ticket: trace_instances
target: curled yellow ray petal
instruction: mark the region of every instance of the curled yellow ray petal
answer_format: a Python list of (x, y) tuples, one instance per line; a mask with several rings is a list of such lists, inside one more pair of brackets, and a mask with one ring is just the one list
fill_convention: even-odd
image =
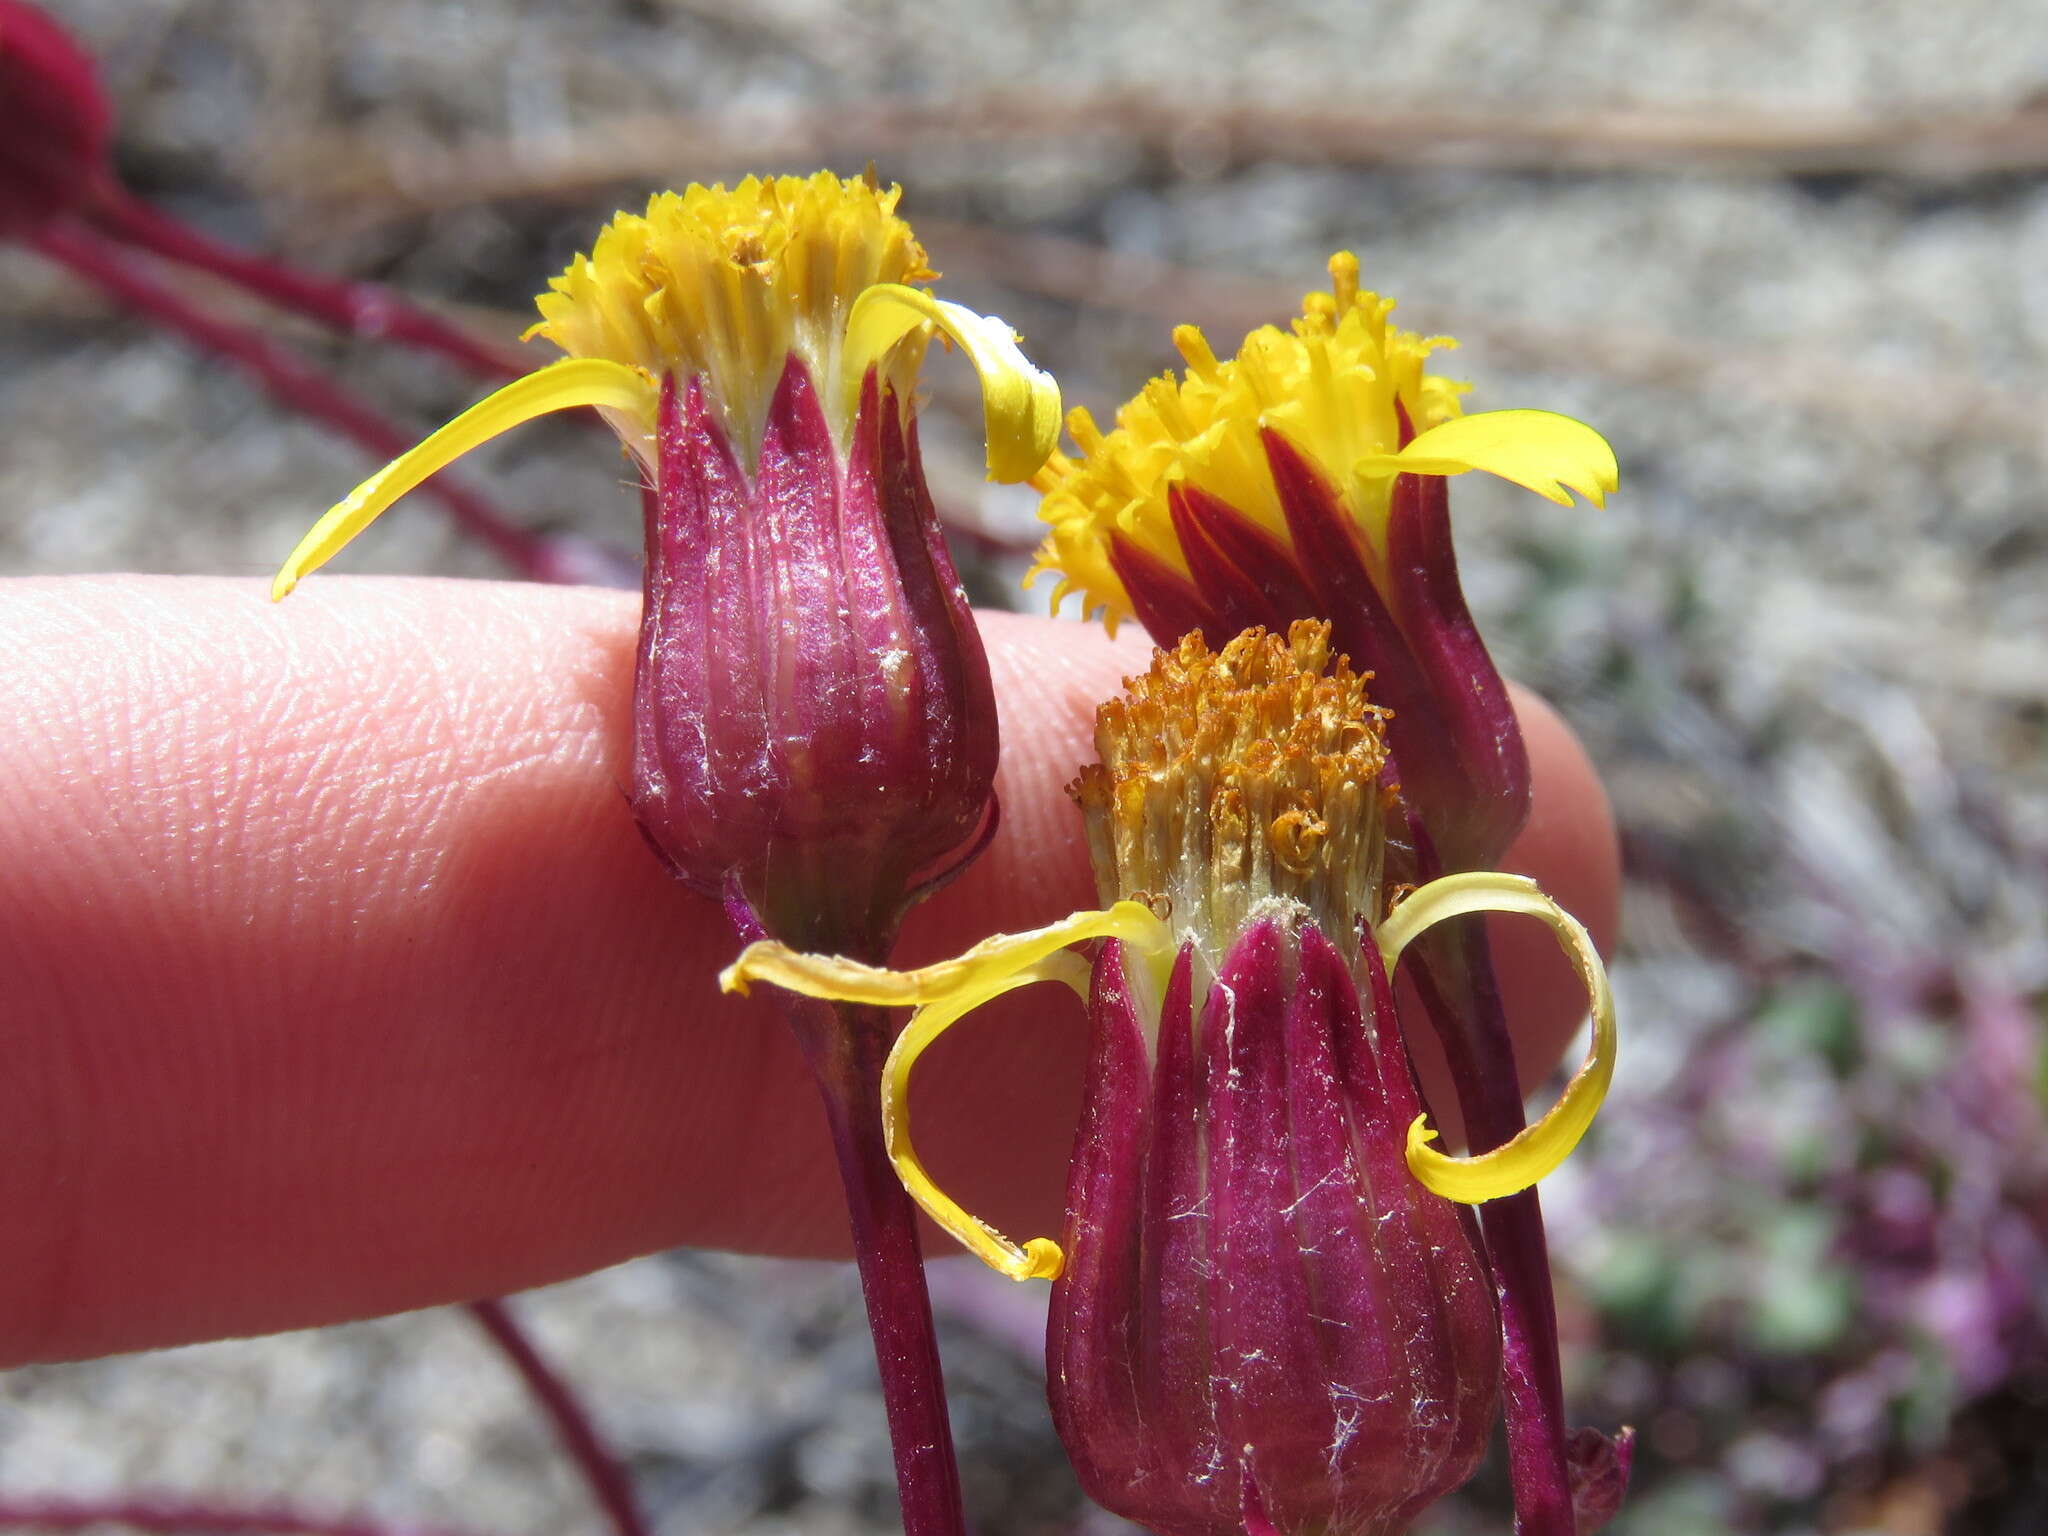
[(1544, 410), (1496, 410), (1455, 417), (1425, 430), (1397, 453), (1369, 456), (1356, 466), (1363, 473), (1414, 473), (1449, 476), (1475, 469), (1497, 475), (1561, 505), (1570, 505), (1574, 490), (1599, 507), (1618, 486), (1618, 466), (1611, 446), (1595, 429), (1573, 418)]
[(971, 993), (957, 994), (918, 1008), (899, 1036), (884, 1067), (882, 1111), (886, 1150), (906, 1191), (934, 1221), (988, 1265), (1015, 1280), (1057, 1279), (1065, 1263), (1059, 1244), (1048, 1238), (1033, 1238), (1020, 1246), (946, 1196), (924, 1168), (910, 1137), (908, 1121), (909, 1078), (916, 1060), (946, 1029), (972, 1009), (1006, 992), (1044, 980), (1063, 981), (1085, 1000), (1089, 983), (1089, 964), (1078, 955), (1061, 950), (1000, 979), (988, 981)]
[(1580, 975), (1589, 997), (1593, 1036), (1588, 1056), (1551, 1110), (1502, 1146), (1476, 1156), (1455, 1159), (1428, 1145), (1438, 1135), (1421, 1115), (1410, 1125), (1405, 1156), (1410, 1170), (1425, 1186), (1449, 1199), (1472, 1205), (1517, 1192), (1552, 1172), (1577, 1145), (1594, 1118), (1611, 1082), (1617, 1046), (1613, 1001), (1604, 967), (1587, 930), (1524, 876), (1488, 872), (1451, 875), (1426, 884), (1404, 900), (1374, 934), (1390, 974), (1406, 946), (1428, 928), (1451, 917), (1490, 912), (1535, 916), (1550, 926)]
[(1064, 1260), (1057, 1243), (1040, 1237), (1020, 1246), (966, 1211), (938, 1188), (919, 1160), (909, 1135), (907, 1102), (910, 1073), (921, 1053), (958, 1019), (1000, 994), (1041, 980), (1061, 980), (1086, 997), (1089, 968), (1079, 956), (1065, 952), (1068, 945), (1103, 936), (1129, 942), (1158, 978), (1171, 963), (1174, 947), (1171, 931), (1146, 905), (1122, 900), (1105, 911), (1083, 912), (1038, 930), (988, 939), (958, 958), (914, 971), (892, 971), (832, 956), (800, 953), (771, 940), (751, 944), (719, 977), (723, 991), (745, 993), (754, 981), (765, 981), (810, 997), (883, 1006), (912, 1006), (916, 1009), (891, 1051), (884, 1069), (882, 1110), (887, 1149), (904, 1188), (935, 1221), (990, 1266), (1018, 1280), (1057, 1277)]
[(830, 1000), (886, 1006), (920, 1006), (956, 996), (970, 996), (990, 982), (1015, 973), (1072, 944), (1099, 937), (1119, 937), (1149, 949), (1172, 944), (1161, 921), (1142, 903), (1122, 900), (1106, 910), (1081, 912), (1045, 927), (1019, 934), (993, 936), (953, 959), (912, 971), (889, 970), (829, 955), (808, 954), (771, 940), (753, 942), (719, 975), (721, 990), (746, 995), (754, 981), (764, 981), (804, 995)]
[(988, 479), (1008, 483), (1026, 481), (1044, 465), (1056, 445), (1061, 417), (1059, 386), (1050, 374), (1033, 366), (1018, 347), (1016, 335), (1001, 318), (983, 315), (905, 284), (881, 283), (862, 290), (850, 310), (842, 357), (849, 391), (857, 394), (867, 370), (903, 337), (919, 325), (933, 325), (960, 347), (978, 373), (984, 406)]
[(476, 447), (512, 427), (546, 413), (585, 405), (619, 410), (653, 423), (659, 396), (654, 382), (642, 371), (601, 357), (560, 360), (510, 383), (467, 410), (369, 478), (317, 521), (280, 568), (270, 592), (274, 602), (288, 595), (303, 577), (326, 563), (387, 508), (434, 473)]

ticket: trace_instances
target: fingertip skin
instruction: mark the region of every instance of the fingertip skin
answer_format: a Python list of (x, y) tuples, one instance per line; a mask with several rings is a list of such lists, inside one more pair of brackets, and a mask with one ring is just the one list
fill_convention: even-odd
[[(0, 1036), (0, 1193), (14, 1258), (0, 1270), (0, 1361), (66, 1357), (227, 1333), (257, 1332), (518, 1288), (682, 1241), (798, 1253), (844, 1251), (844, 1224), (813, 1092), (770, 1000), (721, 999), (713, 976), (737, 948), (716, 910), (669, 878), (643, 846), (623, 799), (636, 600), (615, 593), (518, 585), (322, 577), (275, 606), (255, 582), (108, 577), (0, 583), (0, 693), (13, 726), (0, 746)], [(1052, 626), (996, 619), (998, 677), (1023, 704), (1002, 789), (1010, 815), (1003, 837), (924, 929), (926, 946), (949, 944), (1023, 906), (1087, 901), (1085, 858), (1056, 824), (1088, 697), (1127, 664), (1124, 653), (1073, 627), (1036, 663)]]
[(554, 1268), (622, 1216), (613, 1163), (705, 1156), (661, 1101), (681, 1095), (687, 1058), (657, 1023), (711, 959), (706, 925), (640, 849), (613, 785), (635, 608), (629, 598), (529, 588), (326, 580), (273, 607), (255, 584), (117, 579), (15, 583), (3, 595), (12, 732), (0, 767), (0, 964), (15, 980), (5, 1028), (17, 1038), (0, 1172), (20, 1256), (0, 1274), (0, 1356), (59, 1355), (413, 1304), (420, 1275), (517, 1279), (533, 1257)]
[[(737, 949), (715, 908), (671, 880), (643, 846), (623, 800), (636, 598), (592, 589), (320, 576), (277, 605), (257, 581), (115, 577), (0, 582), (0, 1061), (0, 1209), (8, 1212), (10, 1261), (0, 1268), (0, 1362), (61, 1358), (318, 1323), (522, 1288), (678, 1242), (805, 1255), (845, 1252), (844, 1220), (813, 1090), (770, 1000), (720, 998), (714, 975)], [(1096, 900), (1066, 784), (1086, 755), (1093, 706), (1147, 657), (1141, 639), (1008, 615), (983, 615), (1003, 730), (1002, 829), (984, 859), (910, 921), (899, 956), (912, 964), (954, 952), (992, 931), (1044, 923)], [(1019, 1235), (1053, 1230), (1079, 1084), (1080, 1012), (1045, 987), (1014, 995), (961, 1029), (919, 1074), (920, 1143), (934, 1167)], [(1601, 931), (1613, 884), (1604, 803), (1570, 736), (1525, 712), (1537, 768), (1538, 819), (1525, 841), (1547, 886)]]

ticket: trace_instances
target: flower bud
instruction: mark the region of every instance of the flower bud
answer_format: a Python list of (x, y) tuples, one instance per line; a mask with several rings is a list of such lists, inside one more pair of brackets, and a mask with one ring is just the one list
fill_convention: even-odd
[(1057, 386), (1022, 357), (1007, 326), (911, 287), (934, 276), (896, 205), (901, 190), (824, 172), (657, 194), (642, 215), (620, 213), (537, 301), (543, 320), (530, 330), (569, 355), (502, 388), (381, 471), (323, 517), (286, 562), (272, 589), (281, 598), (412, 486), (478, 443), (548, 410), (597, 407), (641, 468), (647, 543), (644, 605), (634, 692), (633, 806), (650, 844), (692, 886), (746, 911), (743, 926), (800, 946), (873, 962), (885, 957), (904, 909), (971, 857), (993, 828), (997, 725), (985, 655), (942, 539), (919, 461), (914, 396), (919, 367), (934, 334), (959, 345), (981, 377), (991, 479), (1025, 479), (1045, 461), (1057, 432)]
[(1093, 972), (1088, 1090), (1069, 1181), (1065, 1273), (1055, 1282), (1049, 1331), (1049, 1388), (1056, 1424), (1090, 1496), (1164, 1536), (1216, 1536), (1247, 1531), (1394, 1532), (1470, 1475), (1484, 1451), (1499, 1397), (1499, 1322), (1470, 1212), (1423, 1188), (1405, 1165), (1404, 1138), (1421, 1107), (1378, 949), (1358, 936), (1378, 904), (1379, 718), (1341, 660), (1324, 676), (1326, 631), (1300, 625), (1291, 644), (1250, 634), (1215, 657), (1190, 640), (1099, 717), (1103, 762), (1079, 783), (1105, 885), (1171, 900), (1170, 926), (1185, 937), (1164, 984), (1124, 941), (1107, 942)]
[(807, 365), (792, 356), (768, 407), (757, 469), (750, 477), (738, 465), (699, 384), (665, 390), (658, 427), (656, 484), (648, 499), (646, 598), (635, 687), (632, 805), (648, 838), (692, 884), (713, 894), (734, 885), (770, 931), (817, 949), (877, 960), (875, 935), (891, 933), (911, 892), (992, 817), (998, 729), (985, 656), (925, 488), (914, 429), (891, 392), (869, 376), (843, 459), (835, 445)]

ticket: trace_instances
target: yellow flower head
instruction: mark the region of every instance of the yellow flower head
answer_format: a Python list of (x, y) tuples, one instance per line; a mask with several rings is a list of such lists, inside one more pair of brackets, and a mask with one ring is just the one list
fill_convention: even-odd
[(699, 382), (743, 468), (755, 468), (768, 404), (792, 359), (809, 371), (842, 454), (869, 375), (905, 414), (913, 409), (917, 370), (934, 331), (960, 346), (981, 377), (991, 479), (1023, 481), (1045, 461), (1057, 438), (1060, 397), (1052, 379), (1025, 360), (1008, 325), (910, 286), (933, 278), (922, 248), (895, 210), (902, 189), (822, 172), (656, 194), (643, 214), (620, 213), (537, 301), (543, 319), (526, 334), (551, 340), (569, 356), (499, 390), (364, 483), (320, 521), (283, 566), (272, 590), (280, 598), (421, 480), (481, 443), (537, 415), (580, 406), (596, 406), (651, 474), (656, 466), (653, 438), (664, 379)]
[[(825, 392), (825, 411), (843, 447), (850, 426), (861, 380), (845, 378), (840, 365), (852, 313), (862, 294), (880, 285), (921, 283), (935, 277), (909, 225), (894, 212), (902, 190), (821, 172), (809, 177), (748, 178), (734, 187), (694, 185), (652, 196), (643, 215), (620, 213), (536, 301), (543, 318), (521, 338), (543, 337), (572, 358), (606, 358), (652, 377), (700, 378), (743, 462), (752, 462), (770, 399), (790, 355), (801, 357), (816, 381), (840, 380), (845, 387)], [(900, 399), (909, 400), (928, 334), (921, 326), (904, 334), (872, 361)]]
[(1275, 432), (1331, 477), (1345, 503), (1370, 570), (1384, 563), (1386, 525), (1394, 480), (1401, 473), (1448, 475), (1481, 468), (1568, 505), (1570, 488), (1598, 504), (1617, 484), (1613, 451), (1591, 427), (1554, 413), (1518, 410), (1464, 416), (1459, 398), (1467, 386), (1426, 371), (1431, 353), (1456, 345), (1449, 338), (1420, 336), (1388, 323), (1394, 302), (1360, 287), (1357, 257), (1341, 252), (1328, 263), (1334, 289), (1307, 295), (1290, 331), (1267, 325), (1247, 336), (1235, 360), (1219, 360), (1197, 327), (1179, 326), (1173, 338), (1188, 367), (1184, 379), (1162, 374), (1117, 412), (1116, 429), (1104, 435), (1084, 407), (1073, 410), (1067, 424), (1081, 457), (1056, 454), (1032, 481), (1045, 497), (1040, 513), (1051, 529), (1028, 581), (1046, 570), (1060, 575), (1053, 602), (1076, 590), (1114, 626), (1134, 610), (1116, 563), (1119, 544), (1143, 552), (1183, 576), (1190, 571), (1172, 520), (1171, 497), (1180, 486), (1203, 491), (1287, 546), (1287, 522), (1263, 435)]

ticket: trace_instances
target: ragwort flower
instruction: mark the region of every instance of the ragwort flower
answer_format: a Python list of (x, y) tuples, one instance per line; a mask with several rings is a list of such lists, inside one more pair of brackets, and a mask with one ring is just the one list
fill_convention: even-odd
[(1057, 389), (1019, 353), (1008, 327), (911, 286), (931, 278), (923, 250), (895, 209), (901, 190), (824, 172), (657, 194), (642, 215), (620, 214), (538, 301), (543, 320), (530, 330), (570, 355), (502, 388), (373, 477), (324, 517), (284, 565), (273, 590), (282, 597), (413, 485), (484, 440), (547, 411), (596, 406), (638, 462), (646, 483), (646, 598), (637, 669), (632, 804), (653, 846), (697, 890), (741, 902), (769, 932), (802, 944), (880, 960), (904, 908), (992, 825), (997, 733), (985, 659), (923, 481), (914, 419), (916, 378), (930, 338), (940, 333), (964, 350), (983, 382), (991, 478), (1023, 480), (1045, 460), (1057, 430)]
[[(823, 172), (658, 194), (643, 215), (620, 214), (538, 301), (543, 321), (532, 329), (570, 355), (507, 385), (383, 469), (322, 518), (280, 570), (272, 594), (281, 598), (405, 492), (472, 447), (543, 412), (592, 405), (611, 423), (642, 472), (647, 556), (634, 692), (631, 804), (649, 843), (689, 885), (722, 901), (737, 930), (871, 960), (885, 959), (905, 908), (972, 857), (993, 829), (997, 726), (985, 655), (938, 527), (919, 461), (913, 389), (933, 334), (961, 346), (982, 379), (991, 478), (1023, 480), (1044, 462), (1058, 431), (1058, 390), (1019, 354), (1009, 328), (914, 287), (934, 275), (896, 206), (901, 190)], [(891, 1022), (881, 1010), (789, 998), (785, 1010), (825, 1099), (876, 1346), (907, 1532), (951, 1536), (962, 1528), (960, 1497), (913, 1208), (885, 1166), (879, 1086)]]
[[(1384, 911), (1385, 719), (1343, 660), (1330, 661), (1328, 625), (1302, 623), (1286, 641), (1252, 630), (1216, 653), (1191, 634), (1098, 714), (1098, 762), (1076, 783), (1105, 906), (1029, 934), (991, 939), (957, 960), (902, 974), (756, 943), (725, 974), (729, 989), (763, 980), (816, 996), (916, 1007), (885, 1073), (884, 1116), (898, 1170), (921, 1205), (976, 1253), (1014, 1278), (1054, 1277), (1048, 1384), (1059, 1428), (1089, 1493), (1108, 1507), (1169, 1536), (1258, 1532), (1393, 1532), (1470, 1474), (1485, 1446), (1500, 1390), (1500, 1337), (1490, 1277), (1465, 1203), (1494, 1198), (1537, 1180), (1572, 1150), (1606, 1090), (1615, 1035), (1605, 975), (1585, 930), (1522, 877), (1470, 873), (1433, 882)], [(1488, 909), (1525, 913), (1549, 923), (1578, 967), (1594, 1003), (1594, 1051), (1555, 1108), (1519, 1138), (1483, 1158), (1453, 1159), (1431, 1148), (1388, 982), (1404, 947), (1435, 922)], [(942, 1194), (917, 1159), (906, 1124), (908, 1074), (918, 1055), (952, 1022), (988, 998), (1037, 980), (1064, 980), (1088, 1002), (1091, 1044), (1087, 1096), (1070, 1174), (1064, 1239), (1014, 1244)], [(1066, 946), (1101, 939), (1092, 965)]]
[[(1291, 330), (1257, 329), (1233, 359), (1219, 360), (1195, 328), (1175, 331), (1187, 374), (1154, 379), (1104, 434), (1078, 409), (1068, 423), (1081, 455), (1056, 457), (1036, 479), (1050, 531), (1035, 571), (1060, 574), (1054, 602), (1071, 590), (1111, 622), (1134, 614), (1162, 645), (1196, 629), (1214, 640), (1256, 623), (1276, 630), (1298, 617), (1330, 620), (1336, 647), (1373, 675), (1375, 701), (1390, 708), (1388, 776), (1400, 789), (1395, 879), (1415, 882), (1495, 866), (1528, 816), (1529, 763), (1509, 695), (1462, 597), (1449, 521), (1447, 477), (1481, 469), (1565, 504), (1574, 490), (1598, 504), (1617, 484), (1615, 456), (1597, 432), (1567, 417), (1522, 409), (1463, 415), (1460, 386), (1427, 370), (1432, 352), (1452, 344), (1391, 325), (1392, 302), (1360, 288), (1357, 259), (1343, 252), (1331, 260), (1332, 291), (1309, 294)], [(1511, 1464), (1522, 1536), (1550, 1536), (1596, 1525), (1616, 1482), (1596, 1476), (1565, 1433), (1556, 1328), (1540, 1209), (1533, 1191), (1486, 1206), (1483, 1222), (1502, 1306)], [(1482, 1150), (1512, 1142), (1525, 1127), (1513, 1055), (1483, 926), (1463, 921), (1428, 935), (1411, 963), (1419, 994), (1447, 1053), (1469, 1137)]]
[(1054, 606), (1070, 591), (1114, 626), (1134, 615), (1161, 646), (1199, 629), (1216, 645), (1252, 624), (1279, 631), (1298, 618), (1332, 621), (1335, 647), (1375, 676), (1375, 699), (1392, 709), (1389, 743), (1414, 830), (1432, 840), (1434, 856), (1416, 874), (1493, 867), (1527, 815), (1528, 765), (1505, 690), (1465, 609), (1450, 538), (1444, 477), (1481, 469), (1568, 505), (1574, 490), (1598, 503), (1617, 484), (1614, 454), (1594, 430), (1570, 418), (1534, 409), (1462, 414), (1462, 385), (1426, 371), (1431, 352), (1456, 344), (1391, 325), (1392, 301), (1360, 288), (1357, 258), (1345, 252), (1331, 259), (1332, 292), (1310, 294), (1290, 331), (1267, 326), (1248, 335), (1235, 359), (1219, 360), (1194, 326), (1173, 333), (1188, 372), (1154, 379), (1103, 434), (1083, 407), (1068, 417), (1080, 458), (1057, 454), (1036, 477), (1050, 531), (1032, 573), (1055, 572)]

